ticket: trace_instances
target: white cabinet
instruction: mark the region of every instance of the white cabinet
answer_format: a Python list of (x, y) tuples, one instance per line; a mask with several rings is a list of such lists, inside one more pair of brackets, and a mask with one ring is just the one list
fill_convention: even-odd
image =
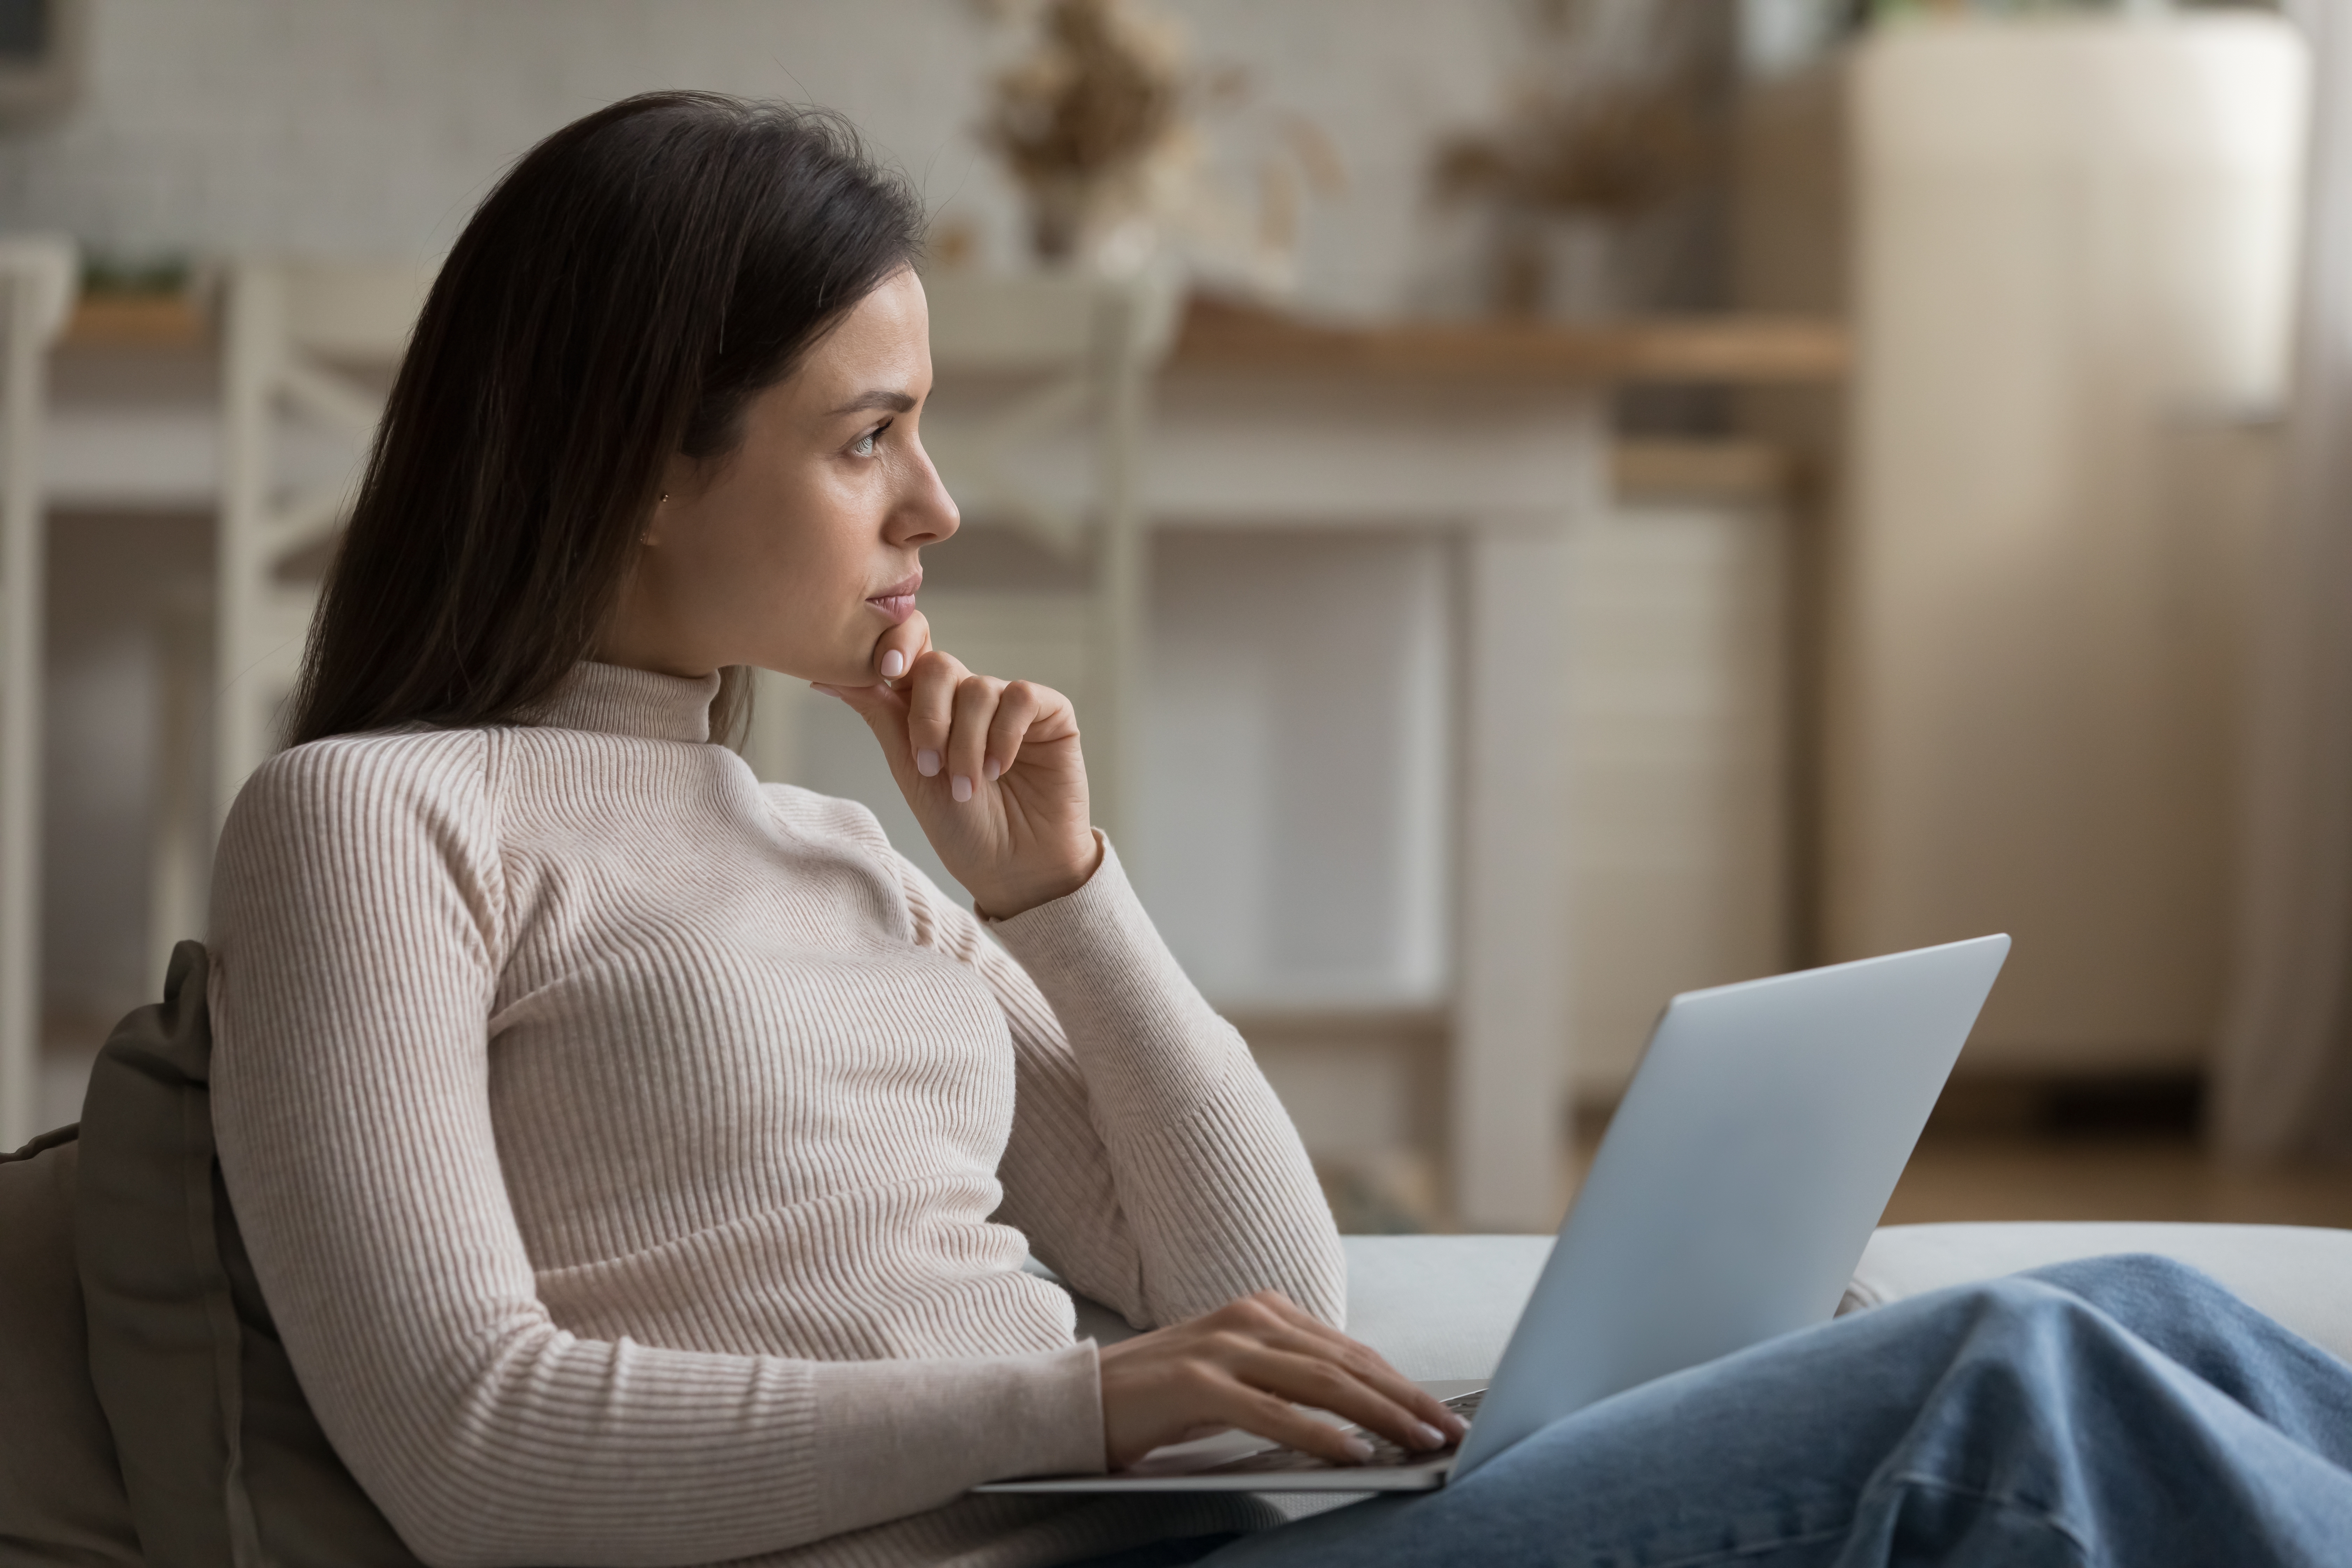
[(1570, 531), (1567, 683), (1574, 752), (1563, 779), (1567, 837), (1575, 1000), (1571, 1089), (1580, 1103), (1611, 1103), (1624, 1089), (1664, 1002), (1674, 993), (1772, 973), (1789, 967), (1792, 938), (1787, 512), (1770, 479), (1710, 494), (1627, 482), (1622, 461), (1618, 496)]
[(2244, 421), (2274, 410), (2283, 396), (2306, 74), (2300, 37), (2276, 17), (2237, 16), (1885, 27), (1851, 62), (1846, 109), (1851, 193), (1851, 301), (1857, 338), (1845, 527), (1834, 555), (1825, 810), (1824, 958), (1843, 958), (2006, 929), (2017, 945), (1965, 1059), (1969, 1066), (2072, 1071), (2193, 1066), (2206, 1051), (2223, 983), (2239, 592), (2262, 476)]
[(1157, 542), (1145, 711), (1142, 859), (1157, 917), (1187, 972), (1222, 1005), (1239, 1012), (1436, 1009), (1448, 998), (1454, 699), (1451, 560), (1443, 538), (1409, 532), (1316, 535), (1164, 531)]

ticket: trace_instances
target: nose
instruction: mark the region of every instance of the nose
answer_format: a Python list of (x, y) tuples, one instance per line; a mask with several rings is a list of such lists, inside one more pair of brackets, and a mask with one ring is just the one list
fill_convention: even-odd
[(908, 485), (891, 516), (890, 530), (891, 542), (908, 548), (940, 542), (952, 536), (961, 525), (960, 510), (926, 452), (918, 444), (913, 450), (918, 462), (908, 475)]

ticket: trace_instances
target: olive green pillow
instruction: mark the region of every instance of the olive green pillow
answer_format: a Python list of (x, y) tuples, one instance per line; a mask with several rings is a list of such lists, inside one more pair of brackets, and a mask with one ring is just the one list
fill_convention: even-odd
[(109, 1429), (89, 1376), (82, 1298), (76, 1270), (71, 1215), (79, 1152), (75, 1128), (45, 1135), (14, 1154), (0, 1154), (0, 1568), (70, 1564), (77, 1568), (136, 1568), (142, 1559)]
[(200, 943), (181, 942), (171, 959), (163, 1004), (137, 1009), (118, 1026), (95, 1065), (84, 1105), (74, 1236), (88, 1326), (89, 1374), (114, 1439), (131, 1514), (151, 1568), (417, 1568), (418, 1563), (332, 1451), (302, 1394), (254, 1278), (215, 1159), (208, 1088), (211, 1041), (205, 994), (208, 958)]

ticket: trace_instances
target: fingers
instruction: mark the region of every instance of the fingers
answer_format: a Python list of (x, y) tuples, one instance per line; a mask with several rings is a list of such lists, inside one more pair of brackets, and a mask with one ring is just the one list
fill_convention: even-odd
[(1361, 1463), (1371, 1455), (1361, 1436), (1296, 1408), (1308, 1405), (1388, 1438), (1408, 1452), (1432, 1452), (1459, 1438), (1466, 1426), (1373, 1352), (1315, 1320), (1271, 1291), (1236, 1301), (1202, 1317), (1104, 1351), (1102, 1363), (1107, 1440), (1129, 1461), (1172, 1434), (1211, 1423), (1234, 1426), (1339, 1464)]
[(955, 728), (948, 742), (948, 761), (956, 800), (970, 799), (975, 782), (993, 782), (1001, 768), (989, 754), (990, 738), (1007, 689), (1005, 683), (990, 678), (972, 676), (958, 683), (954, 703)]
[(1236, 1360), (1236, 1371), (1253, 1384), (1338, 1415), (1384, 1436), (1408, 1451), (1433, 1451), (1460, 1438), (1467, 1426), (1438, 1401), (1403, 1377), (1370, 1349), (1339, 1335), (1337, 1344), (1324, 1337), (1283, 1330), (1259, 1339), (1257, 1350)]
[[(1199, 1321), (1158, 1332), (1165, 1337), (1155, 1346), (1150, 1334), (1103, 1350), (1101, 1363), (1107, 1449), (1113, 1468), (1126, 1468), (1154, 1447), (1210, 1430), (1236, 1428), (1302, 1449), (1335, 1464), (1358, 1464), (1370, 1458), (1371, 1450), (1360, 1436), (1303, 1411), (1279, 1388), (1261, 1386), (1230, 1363), (1234, 1359), (1199, 1329)], [(1308, 1380), (1293, 1369), (1259, 1367), (1256, 1373), (1278, 1383), (1305, 1384)]]
[(951, 655), (931, 648), (915, 658), (909, 678), (898, 685), (907, 699), (907, 741), (917, 773), (926, 778), (946, 776), (954, 801), (970, 801), (979, 784), (994, 782), (1016, 763), (1024, 744), (1045, 720), (1060, 716), (1068, 705), (1059, 694), (1024, 680), (1010, 682), (972, 673)]
[[(1249, 1389), (1276, 1396), (1279, 1402), (1325, 1411), (1388, 1438), (1410, 1453), (1443, 1448), (1449, 1439), (1432, 1426), (1413, 1416), (1334, 1363), (1307, 1352), (1259, 1349), (1235, 1358), (1234, 1372), (1238, 1382)], [(1309, 1416), (1312, 1424), (1341, 1440), (1297, 1444), (1328, 1459), (1359, 1461), (1367, 1456), (1360, 1439), (1350, 1446), (1344, 1431)], [(1283, 1434), (1264, 1434), (1294, 1442), (1287, 1426)]]
[(877, 641), (871, 658), (871, 667), (878, 679), (894, 681), (903, 678), (931, 646), (928, 618), (917, 610), (908, 619), (887, 631)]
[[(925, 778), (937, 777), (946, 771), (947, 754), (954, 725), (957, 693), (971, 672), (954, 657), (934, 649), (921, 653), (912, 663), (910, 676), (899, 687), (907, 697), (906, 742), (911, 752), (917, 773)], [(969, 798), (969, 789), (959, 798)]]
[[(1467, 1422), (1399, 1372), (1376, 1351), (1334, 1329), (1297, 1306), (1277, 1291), (1265, 1291), (1248, 1299), (1274, 1313), (1291, 1331), (1316, 1344), (1321, 1352), (1346, 1368), (1351, 1376), (1375, 1390), (1419, 1423), (1431, 1426), (1451, 1442), (1466, 1433)], [(1409, 1447), (1413, 1447), (1387, 1427), (1375, 1425), (1375, 1429)]]
[(1046, 709), (1045, 689), (1026, 681), (1013, 681), (1003, 687), (986, 731), (982, 775), (992, 782), (1016, 763), (1024, 739)]
[(1333, 1464), (1346, 1466), (1361, 1464), (1373, 1458), (1373, 1449), (1360, 1437), (1302, 1412), (1289, 1398), (1237, 1383), (1233, 1385), (1238, 1411), (1230, 1424), (1252, 1434), (1307, 1452)]

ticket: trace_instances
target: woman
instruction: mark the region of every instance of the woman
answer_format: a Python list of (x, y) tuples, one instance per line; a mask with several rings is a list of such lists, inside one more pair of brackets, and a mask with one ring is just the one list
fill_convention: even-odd
[[(918, 436), (929, 375), (915, 203), (823, 117), (667, 93), (619, 103), (551, 137), (494, 190), (451, 253), (421, 317), (310, 646), (289, 749), (255, 774), (231, 812), (215, 869), (213, 1091), (223, 1173), (289, 1355), (335, 1447), (413, 1547), (432, 1563), (1061, 1563), (1134, 1548), (1181, 1562), (1270, 1521), (1251, 1500), (1053, 1500), (964, 1496), (989, 1478), (1115, 1467), (1196, 1429), (1236, 1425), (1348, 1463), (1361, 1444), (1294, 1409), (1311, 1402), (1419, 1450), (1459, 1436), (1450, 1414), (1339, 1331), (1345, 1289), (1337, 1238), (1293, 1130), (1244, 1048), (1169, 958), (1088, 817), (1078, 726), (1060, 694), (973, 674), (930, 643), (916, 602), (922, 548), (951, 536), (958, 518)], [(1280, 1561), (1523, 1557), (1690, 1537), (1743, 1552), (1868, 1534), (1871, 1506), (1731, 1415), (1807, 1408), (1824, 1458), (1916, 1455), (1920, 1423), (1981, 1439), (1926, 1376), (1999, 1341), (1999, 1366), (2065, 1327), (2135, 1347), (2130, 1316), (2213, 1379), (2267, 1389), (2271, 1434), (2352, 1410), (2337, 1367), (2181, 1271), (2141, 1264), (1880, 1313), (1597, 1406), (1426, 1504), (1359, 1508), (1233, 1546)], [(966, 913), (895, 853), (862, 807), (757, 782), (726, 747), (748, 665), (807, 678), (865, 718), (939, 856), (975, 899)], [(1025, 1250), (1152, 1332), (1105, 1350), (1074, 1342), (1067, 1298), (1020, 1267)], [(2179, 1363), (2151, 1350), (2147, 1377), (2117, 1377), (2099, 1410), (2141, 1411)], [(2040, 1486), (2055, 1470), (2007, 1429), (1992, 1452)], [(2202, 1407), (2133, 1426), (2170, 1439), (2227, 1420)]]

